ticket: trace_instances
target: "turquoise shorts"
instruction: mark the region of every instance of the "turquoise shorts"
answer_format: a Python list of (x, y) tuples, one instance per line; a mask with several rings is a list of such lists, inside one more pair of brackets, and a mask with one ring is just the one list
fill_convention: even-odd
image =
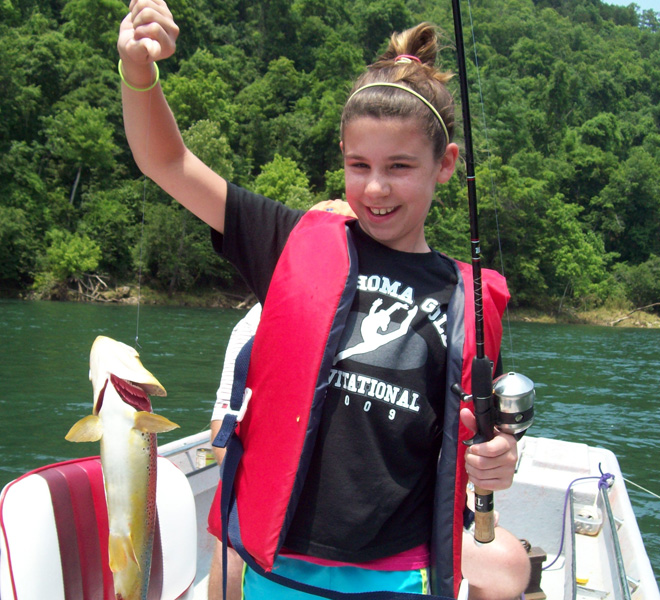
[[(348, 566), (322, 566), (302, 560), (280, 556), (276, 559), (273, 572), (291, 579), (315, 586), (342, 592), (394, 591), (421, 594), (428, 594), (428, 569), (408, 571), (380, 571)], [(306, 594), (270, 581), (247, 567), (244, 571), (243, 584), (243, 600), (308, 600), (322, 597)]]

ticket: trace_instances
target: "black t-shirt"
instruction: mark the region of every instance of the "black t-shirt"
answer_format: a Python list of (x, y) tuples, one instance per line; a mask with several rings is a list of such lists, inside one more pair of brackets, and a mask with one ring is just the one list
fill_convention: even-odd
[[(290, 550), (331, 560), (361, 562), (393, 555), (430, 540), (436, 465), (440, 448), (444, 402), (446, 346), (446, 308), (457, 279), (451, 261), (437, 252), (407, 253), (393, 250), (368, 237), (355, 222), (351, 223), (358, 254), (358, 287), (329, 379), (329, 386), (312, 461), (285, 544)], [(263, 303), (275, 265), (289, 234), (303, 213), (229, 185), (224, 237), (213, 232), (214, 247), (235, 265)]]

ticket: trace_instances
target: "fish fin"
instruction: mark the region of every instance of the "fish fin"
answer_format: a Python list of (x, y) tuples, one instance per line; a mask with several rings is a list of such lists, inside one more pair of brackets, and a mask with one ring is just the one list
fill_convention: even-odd
[(161, 433), (169, 431), (179, 427), (177, 424), (160, 415), (144, 411), (140, 411), (135, 414), (135, 420), (134, 427), (137, 429), (146, 433)]
[(129, 560), (135, 562), (139, 568), (139, 563), (137, 559), (131, 537), (129, 536), (122, 536), (114, 534), (110, 534), (108, 543), (109, 555), (109, 565), (112, 572), (115, 573), (123, 570), (127, 567)]
[(91, 442), (100, 440), (103, 433), (103, 427), (100, 418), (96, 415), (88, 415), (74, 424), (66, 435), (65, 439), (72, 442)]

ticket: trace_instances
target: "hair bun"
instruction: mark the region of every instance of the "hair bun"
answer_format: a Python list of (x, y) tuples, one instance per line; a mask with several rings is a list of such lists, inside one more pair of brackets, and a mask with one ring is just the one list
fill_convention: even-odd
[(416, 61), (429, 66), (434, 66), (438, 51), (437, 32), (435, 27), (426, 21), (416, 26), (400, 33), (395, 33), (391, 36), (389, 46), (383, 58), (396, 60), (399, 56), (415, 57)]

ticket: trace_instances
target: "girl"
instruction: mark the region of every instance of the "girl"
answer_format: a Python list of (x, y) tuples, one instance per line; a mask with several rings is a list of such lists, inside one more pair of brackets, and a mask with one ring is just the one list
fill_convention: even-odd
[[(344, 157), (346, 198), (357, 218), (350, 226), (357, 250), (359, 275), (350, 315), (336, 355), (314, 451), (299, 503), (274, 570), (291, 578), (349, 592), (377, 590), (426, 592), (433, 521), (443, 520), (447, 504), (434, 505), (438, 461), (446, 418), (446, 404), (458, 402), (447, 394), (448, 339), (453, 318), (448, 310), (459, 281), (456, 263), (428, 247), (423, 227), (437, 183), (446, 183), (454, 171), (459, 149), (451, 140), (453, 132), (453, 102), (444, 84), (450, 76), (435, 70), (436, 38), (433, 28), (424, 24), (393, 37), (386, 54), (357, 81), (342, 114), (340, 147)], [(125, 127), (129, 143), (140, 169), (198, 217), (210, 225), (214, 247), (237, 267), (260, 301), (264, 302), (279, 257), (303, 214), (234, 186), (203, 164), (185, 147), (173, 116), (159, 86), (156, 62), (172, 55), (179, 30), (163, 0), (131, 0), (130, 11), (122, 23), (118, 43)], [(496, 541), (482, 548), (465, 544), (463, 573), (470, 581), (470, 598), (512, 598), (524, 591), (529, 564), (520, 544), (505, 531), (498, 531)], [(473, 484), (498, 491), (511, 485), (517, 455), (514, 437), (498, 433), (492, 441), (470, 447), (463, 465)], [(248, 569), (243, 580), (245, 598), (299, 598), (292, 590), (278, 586)], [(393, 392), (393, 402), (379, 401), (373, 390), (379, 387)], [(451, 580), (433, 592), (453, 595), (458, 587)], [(462, 423), (474, 431), (474, 418), (468, 409), (461, 412)], [(465, 488), (455, 493), (463, 503)]]

